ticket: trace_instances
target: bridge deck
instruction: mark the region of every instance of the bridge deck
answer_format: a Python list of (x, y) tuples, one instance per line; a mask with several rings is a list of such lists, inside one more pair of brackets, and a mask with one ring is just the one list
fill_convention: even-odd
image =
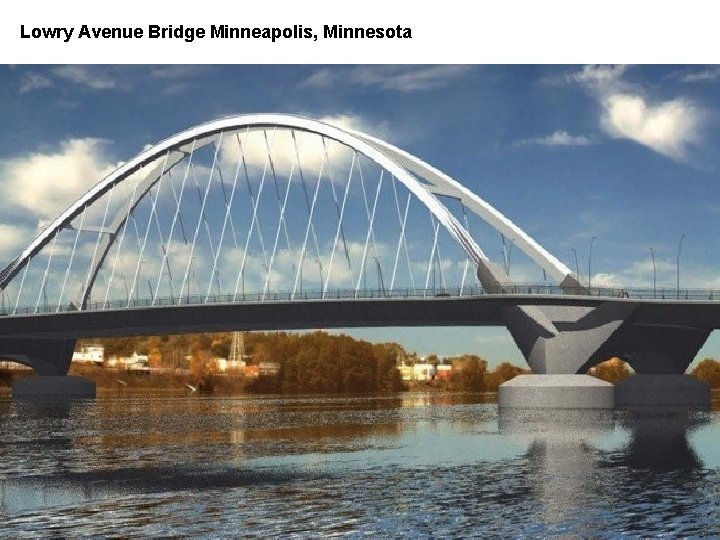
[(236, 330), (280, 330), (353, 327), (407, 326), (504, 326), (503, 308), (521, 305), (594, 307), (606, 303), (631, 304), (635, 306), (630, 322), (641, 325), (695, 326), (720, 329), (720, 302), (708, 300), (677, 300), (610, 298), (589, 296), (521, 294), (503, 294), (467, 297), (385, 298), (231, 302), (188, 305), (141, 306), (93, 311), (78, 311), (30, 314), (0, 317), (0, 337), (77, 338), (127, 335), (143, 335)]

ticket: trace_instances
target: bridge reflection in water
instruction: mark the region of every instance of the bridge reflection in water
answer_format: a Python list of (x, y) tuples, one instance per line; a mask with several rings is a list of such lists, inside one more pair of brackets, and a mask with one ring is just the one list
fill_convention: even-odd
[[(2, 402), (2, 420), (11, 435), (2, 444), (7, 459), (0, 465), (0, 506), (6, 521), (0, 527), (3, 534), (52, 525), (57, 532), (111, 534), (133, 531), (143, 534), (225, 533), (242, 522), (248, 535), (272, 528), (278, 534), (344, 526), (357, 534), (417, 529), (463, 535), (496, 533), (513, 535), (633, 533), (690, 534), (715, 530), (701, 518), (718, 510), (717, 499), (709, 495), (719, 487), (711, 466), (713, 449), (697, 441), (718, 437), (715, 413), (680, 409), (621, 411), (500, 411), (482, 395), (406, 394), (373, 398), (275, 397), (261, 398), (149, 396), (107, 398), (58, 408), (28, 403)], [(665, 517), (670, 508), (676, 517)]]

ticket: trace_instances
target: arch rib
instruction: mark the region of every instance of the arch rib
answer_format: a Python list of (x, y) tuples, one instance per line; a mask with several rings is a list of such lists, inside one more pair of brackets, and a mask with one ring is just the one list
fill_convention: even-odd
[[(458, 199), (468, 208), (501, 233), (514, 240), (515, 244), (520, 248), (558, 282), (567, 284), (569, 280), (574, 280), (570, 269), (546, 250), (524, 231), (499, 211), (477, 195), (449, 176), (414, 156), (384, 141), (360, 132), (347, 130), (374, 147), (390, 156), (399, 164), (412, 173), (426, 180), (432, 185), (427, 188), (434, 194), (450, 196)], [(573, 284), (573, 288), (577, 291), (577, 286)]]
[[(84, 208), (92, 204), (116, 185), (169, 152), (184, 152), (183, 147), (194, 141), (200, 145), (209, 143), (215, 135), (224, 131), (245, 128), (285, 128), (317, 134), (339, 142), (364, 155), (389, 172), (423, 203), (459, 244), (475, 264), (487, 259), (481, 249), (467, 231), (440, 201), (411, 174), (413, 168), (404, 166), (395, 158), (390, 157), (387, 150), (376, 139), (315, 120), (298, 116), (279, 114), (250, 114), (224, 118), (196, 126), (166, 139), (139, 154), (118, 168), (89, 190), (55, 220), (15, 259), (0, 274), (0, 290), (4, 289), (9, 283), (48, 242), (63, 228), (70, 224)], [(85, 296), (81, 305), (85, 305), (98, 271), (115, 236), (110, 235), (92, 273), (92, 282), (86, 287)], [(131, 205), (135, 207), (161, 175), (153, 171), (146, 179)], [(127, 216), (118, 216), (113, 224), (121, 227)], [(395, 148), (387, 144), (387, 149)], [(401, 155), (394, 151), (390, 154)]]

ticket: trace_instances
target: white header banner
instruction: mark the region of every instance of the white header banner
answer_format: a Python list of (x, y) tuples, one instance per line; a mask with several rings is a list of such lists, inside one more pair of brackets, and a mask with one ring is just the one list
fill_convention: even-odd
[(708, 2), (633, 2), (610, 0), (600, 2), (507, 0), (476, 2), (453, 0), (429, 4), (367, 0), (359, 3), (279, 0), (269, 3), (214, 4), (180, 1), (170, 3), (133, 0), (112, 4), (84, 0), (59, 2), (40, 0), (5, 4), (0, 22), (0, 60), (11, 63), (145, 63), (168, 62), (195, 63), (528, 63), (629, 62), (657, 63), (718, 62), (715, 6)]

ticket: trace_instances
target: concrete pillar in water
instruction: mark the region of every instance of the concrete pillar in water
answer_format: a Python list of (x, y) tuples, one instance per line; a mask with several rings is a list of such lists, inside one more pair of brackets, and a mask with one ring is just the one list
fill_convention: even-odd
[(14, 383), (12, 387), (12, 397), (15, 399), (91, 399), (96, 397), (96, 386), (94, 382), (88, 379), (82, 377), (67, 375), (37, 375), (24, 378)]
[(85, 378), (67, 375), (71, 362), (76, 340), (72, 339), (38, 339), (0, 338), (0, 356), (15, 361), (33, 368), (36, 374), (13, 383), (12, 396), (19, 399), (94, 398), (96, 394), (95, 383)]
[(500, 408), (559, 409), (612, 409), (615, 403), (613, 385), (588, 375), (560, 375), (535, 374), (531, 375), (520, 375), (503, 384), (499, 388), (498, 403)]
[[(501, 407), (568, 408), (599, 408), (640, 405), (675, 405), (710, 406), (710, 394), (708, 386), (683, 374), (712, 331), (702, 316), (692, 324), (683, 321), (688, 315), (676, 306), (665, 310), (656, 305), (630, 301), (601, 301), (595, 306), (522, 305), (503, 308), (505, 324), (535, 375), (515, 379), (500, 386), (499, 403)], [(637, 374), (619, 384), (613, 395), (612, 385), (602, 386), (585, 374), (592, 366), (616, 356), (627, 362)]]
[(670, 406), (682, 406), (706, 408), (711, 404), (711, 391), (708, 384), (689, 375), (649, 374), (636, 374), (615, 384), (615, 401), (617, 407)]

